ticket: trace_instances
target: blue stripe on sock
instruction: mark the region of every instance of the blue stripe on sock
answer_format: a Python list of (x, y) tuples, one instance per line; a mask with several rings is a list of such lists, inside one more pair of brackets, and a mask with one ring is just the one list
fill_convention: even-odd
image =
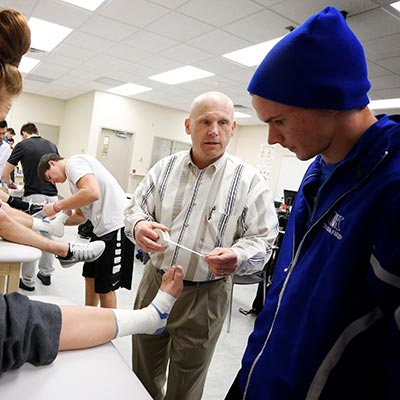
[(167, 319), (169, 315), (168, 313), (162, 313), (157, 307), (154, 303), (151, 303), (151, 305), (155, 308), (158, 313), (160, 317), (160, 319)]
[(163, 328), (159, 328), (152, 334), (157, 335), (161, 333), (164, 332), (165, 328), (166, 327), (161, 327)]

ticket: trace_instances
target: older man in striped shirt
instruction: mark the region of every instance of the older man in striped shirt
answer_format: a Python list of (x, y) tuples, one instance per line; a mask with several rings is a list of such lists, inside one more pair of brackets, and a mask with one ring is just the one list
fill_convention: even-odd
[[(182, 295), (173, 308), (165, 332), (157, 336), (133, 335), (133, 369), (154, 399), (201, 399), (208, 367), (227, 312), (233, 273), (243, 275), (261, 270), (271, 254), (271, 247), (277, 235), (277, 221), (271, 192), (262, 176), (252, 167), (226, 152), (226, 148), (236, 129), (233, 104), (230, 98), (218, 92), (208, 92), (197, 97), (192, 104), (189, 117), (185, 121), (186, 133), (191, 136), (192, 146), (190, 150), (181, 152), (162, 159), (152, 168), (137, 189), (131, 202), (125, 213), (126, 235), (150, 255), (135, 301), (134, 309), (148, 306), (158, 289), (164, 272), (172, 265), (179, 264), (184, 267), (184, 289)], [(168, 232), (172, 241), (203, 255), (195, 254), (175, 245), (164, 246), (158, 242), (157, 228)], [(168, 360), (169, 364), (167, 391), (163, 394)]]

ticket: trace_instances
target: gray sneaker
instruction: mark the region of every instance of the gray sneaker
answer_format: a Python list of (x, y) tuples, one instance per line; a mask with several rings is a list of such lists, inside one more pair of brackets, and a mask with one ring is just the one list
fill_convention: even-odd
[(97, 260), (101, 256), (105, 249), (105, 241), (96, 241), (88, 243), (69, 243), (69, 249), (72, 253), (71, 257), (67, 258), (58, 257), (60, 263), (63, 268), (68, 268), (72, 266), (76, 263), (81, 261), (90, 262)]

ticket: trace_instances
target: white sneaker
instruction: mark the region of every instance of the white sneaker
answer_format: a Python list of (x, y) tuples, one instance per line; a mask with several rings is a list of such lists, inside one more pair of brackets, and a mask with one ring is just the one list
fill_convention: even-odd
[(105, 241), (95, 241), (88, 243), (69, 243), (69, 249), (72, 253), (71, 257), (67, 259), (59, 257), (58, 258), (62, 267), (64, 268), (68, 268), (78, 262), (83, 261), (88, 262), (92, 262), (96, 260), (101, 256), (105, 249)]

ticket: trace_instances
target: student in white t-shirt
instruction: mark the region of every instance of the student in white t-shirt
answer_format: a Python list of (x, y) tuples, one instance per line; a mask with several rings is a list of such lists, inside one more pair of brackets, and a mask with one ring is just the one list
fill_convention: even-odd
[(134, 255), (134, 246), (131, 241), (126, 238), (124, 231), (124, 213), (127, 203), (126, 196), (123, 190), (111, 173), (94, 157), (87, 155), (76, 155), (66, 159), (56, 154), (51, 153), (43, 156), (39, 162), (38, 171), (39, 175), (42, 180), (54, 183), (62, 183), (68, 180), (71, 196), (53, 203), (45, 205), (43, 210), (49, 217), (63, 210), (73, 209), (74, 211), (71, 217), (67, 220), (66, 225), (78, 225), (83, 223), (88, 219), (92, 222), (94, 236), (90, 241), (103, 240), (106, 244), (106, 249), (100, 258), (94, 262), (84, 264), (83, 271), (86, 289), (86, 305), (96, 306), (100, 303), (100, 307), (117, 308), (115, 290), (121, 287), (131, 289)]
[[(0, 122), (0, 178), (6, 162), (12, 151), (11, 147), (10, 147), (4, 139), (7, 132), (7, 123), (5, 120), (1, 121)], [(0, 181), (1, 183), (1, 178)]]

